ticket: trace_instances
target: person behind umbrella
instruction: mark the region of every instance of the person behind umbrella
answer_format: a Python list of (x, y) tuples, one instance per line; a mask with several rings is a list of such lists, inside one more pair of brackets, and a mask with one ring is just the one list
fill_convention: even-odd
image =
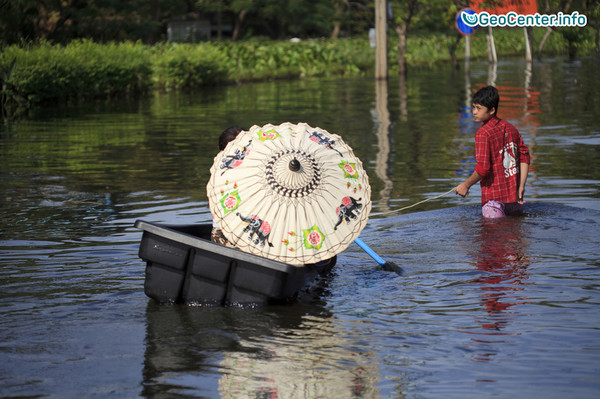
[[(230, 141), (234, 140), (243, 129), (238, 126), (231, 126), (223, 131), (220, 135), (218, 140), (219, 152), (222, 152)], [(228, 246), (233, 247), (229, 242), (225, 236), (223, 235), (222, 231), (215, 222), (213, 216), (213, 226), (211, 234), (211, 239), (213, 242)]]
[(481, 189), (482, 215), (487, 218), (496, 218), (515, 213), (521, 212), (522, 208), (525, 185), (529, 168), (530, 158), (528, 147), (524, 143), (518, 130), (511, 124), (497, 117), (499, 98), (498, 90), (492, 86), (486, 86), (479, 90), (473, 97), (473, 115), (474, 121), (482, 123), (475, 136), (475, 151), (476, 163), (475, 170), (469, 178), (454, 189), (457, 194), (465, 197), (472, 185), (480, 181)]

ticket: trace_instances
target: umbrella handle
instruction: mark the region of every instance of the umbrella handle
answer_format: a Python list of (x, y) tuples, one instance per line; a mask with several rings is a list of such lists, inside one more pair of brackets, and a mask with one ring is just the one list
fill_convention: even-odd
[(377, 254), (365, 243), (359, 238), (355, 238), (354, 242), (369, 255), (380, 265), (385, 265), (386, 261), (384, 260)]

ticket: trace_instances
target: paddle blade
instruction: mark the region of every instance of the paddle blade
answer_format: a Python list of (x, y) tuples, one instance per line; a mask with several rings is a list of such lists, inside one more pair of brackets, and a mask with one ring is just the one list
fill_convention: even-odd
[(382, 269), (388, 271), (397, 273), (398, 275), (402, 275), (403, 273), (403, 271), (401, 267), (392, 262), (385, 262), (382, 266), (381, 264)]

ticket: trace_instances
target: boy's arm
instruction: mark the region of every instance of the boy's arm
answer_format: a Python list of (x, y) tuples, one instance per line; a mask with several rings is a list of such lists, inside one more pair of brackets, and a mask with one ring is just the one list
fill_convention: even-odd
[(462, 196), (463, 198), (467, 195), (469, 190), (471, 186), (480, 181), (483, 176), (481, 175), (476, 171), (474, 171), (470, 177), (464, 182), (457, 186), (454, 190), (457, 194)]
[(480, 181), (484, 177), (487, 170), (491, 167), (489, 149), (487, 136), (483, 134), (485, 128), (479, 128), (475, 136), (475, 149), (476, 165), (474, 171), (470, 177), (454, 189), (455, 192), (463, 197), (467, 196), (470, 187)]
[(527, 180), (530, 160), (530, 156), (528, 147), (525, 144), (519, 132), (519, 159), (520, 175), (519, 184), (517, 192), (517, 201), (520, 205), (524, 203), (523, 199), (525, 190), (525, 185)]
[(517, 200), (519, 204), (523, 204), (524, 202), (523, 198), (525, 190), (525, 186), (527, 179), (529, 167), (529, 164), (521, 161), (520, 166), (520, 178), (517, 196)]

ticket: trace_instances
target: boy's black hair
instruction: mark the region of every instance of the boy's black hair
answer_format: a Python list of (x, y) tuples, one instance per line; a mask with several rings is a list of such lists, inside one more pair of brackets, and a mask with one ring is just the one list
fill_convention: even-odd
[(237, 137), (237, 136), (243, 129), (238, 126), (231, 126), (223, 131), (220, 135), (218, 141), (219, 149), (220, 151), (224, 150), (228, 143)]
[(487, 86), (482, 88), (474, 94), (472, 102), (474, 104), (479, 104), (484, 106), (488, 108), (488, 110), (495, 109), (495, 114), (497, 117), (499, 101), (500, 100), (499, 96), (498, 91), (495, 87), (491, 86)]

